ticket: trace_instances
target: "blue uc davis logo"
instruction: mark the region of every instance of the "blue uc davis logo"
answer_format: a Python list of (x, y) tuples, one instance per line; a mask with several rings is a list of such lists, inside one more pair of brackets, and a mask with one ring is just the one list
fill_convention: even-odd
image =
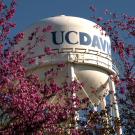
[[(53, 44), (57, 45), (61, 45), (65, 43), (65, 42), (69, 45), (84, 45), (89, 46), (100, 49), (101, 50), (105, 52), (106, 53), (111, 54), (111, 46), (110, 42), (104, 39), (103, 38), (96, 35), (91, 35), (87, 33), (83, 32), (69, 31), (55, 31), (51, 32), (52, 36), (52, 40)], [(70, 37), (74, 35), (75, 36), (77, 36), (76, 41), (72, 38)]]

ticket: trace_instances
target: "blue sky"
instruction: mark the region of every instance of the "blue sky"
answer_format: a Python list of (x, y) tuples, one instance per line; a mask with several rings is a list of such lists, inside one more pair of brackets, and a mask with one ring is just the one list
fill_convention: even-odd
[(104, 13), (104, 9), (109, 9), (113, 12), (122, 13), (127, 13), (130, 15), (134, 16), (135, 14), (135, 0), (17, 0), (17, 11), (15, 16), (13, 19), (13, 21), (17, 24), (17, 28), (12, 31), (13, 34), (18, 33), (16, 32), (22, 31), (29, 26), (34, 23), (40, 20), (41, 19), (52, 16), (60, 15), (64, 14), (65, 15), (76, 16), (88, 19), (90, 19), (91, 13), (89, 9), (90, 5), (94, 4), (97, 8), (97, 13), (96, 11), (97, 16), (104, 16), (103, 11)]

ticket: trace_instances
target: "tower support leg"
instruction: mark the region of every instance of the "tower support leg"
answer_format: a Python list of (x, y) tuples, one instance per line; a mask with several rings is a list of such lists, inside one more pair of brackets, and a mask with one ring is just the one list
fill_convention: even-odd
[[(110, 79), (109, 78), (109, 83), (111, 91), (112, 91), (110, 95), (111, 109), (111, 115), (115, 117), (116, 119), (120, 120), (120, 116), (118, 106), (116, 94), (115, 84), (114, 81), (113, 81)], [(122, 135), (122, 130), (121, 126), (117, 126), (119, 127), (116, 127), (117, 135)]]

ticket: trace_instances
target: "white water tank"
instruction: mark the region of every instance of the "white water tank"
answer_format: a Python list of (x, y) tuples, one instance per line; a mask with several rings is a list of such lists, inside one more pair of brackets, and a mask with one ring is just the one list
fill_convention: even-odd
[[(57, 64), (65, 63), (65, 65), (59, 73), (57, 77), (54, 77), (56, 81), (57, 81), (59, 85), (65, 80), (68, 73), (68, 65), (69, 63), (73, 65), (77, 81), (84, 83), (84, 89), (93, 103), (98, 104), (102, 96), (106, 95), (109, 89), (108, 79), (110, 74), (117, 74), (111, 58), (111, 42), (109, 37), (106, 32), (102, 30), (102, 28), (95, 23), (91, 21), (82, 18), (70, 16), (61, 15), (61, 16), (52, 17), (44, 19), (36, 23), (25, 30), (25, 36), (23, 40), (14, 49), (16, 50), (24, 48), (28, 54), (27, 59), (31, 58), (35, 59), (35, 63), (31, 64), (25, 59), (25, 65), (28, 69), (29, 73), (33, 72), (39, 75), (41, 80), (45, 79), (44, 73), (52, 68), (57, 68)], [(46, 51), (44, 51), (50, 47), (55, 54), (49, 55), (44, 55)], [(83, 91), (77, 94), (81, 98), (87, 96)], [(27, 50), (34, 45), (30, 52)]]

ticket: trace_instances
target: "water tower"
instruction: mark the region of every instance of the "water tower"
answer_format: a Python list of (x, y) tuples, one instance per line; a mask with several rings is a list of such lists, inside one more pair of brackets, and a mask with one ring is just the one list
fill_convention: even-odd
[[(71, 80), (75, 79), (80, 82), (84, 82), (84, 86), (82, 92), (76, 94), (81, 97), (88, 97), (90, 101), (94, 105), (100, 104), (103, 110), (105, 109), (106, 103), (105, 96), (107, 96), (110, 89), (114, 92), (110, 96), (112, 107), (112, 114), (119, 118), (119, 113), (115, 95), (115, 85), (110, 76), (113, 74), (117, 75), (118, 73), (112, 61), (111, 54), (111, 42), (109, 37), (106, 32), (102, 30), (102, 28), (95, 23), (91, 21), (82, 18), (70, 16), (61, 15), (61, 16), (52, 17), (44, 19), (38, 22), (26, 29), (24, 39), (15, 49), (25, 48), (25, 51), (28, 51), (29, 47), (31, 46), (29, 42), (35, 45), (28, 54), (28, 58), (33, 58), (36, 60), (36, 64), (32, 65), (26, 60), (24, 65), (28, 67), (29, 72), (33, 72), (38, 74), (43, 81), (44, 79), (44, 72), (52, 68), (57, 66), (59, 64), (64, 63), (66, 66), (61, 70), (60, 74), (56, 78), (56, 80), (59, 84), (63, 81), (66, 75), (70, 76)], [(48, 48), (52, 48), (50, 49), (57, 54), (55, 55), (44, 55), (44, 50)], [(33, 34), (36, 38), (32, 39)], [(38, 58), (42, 56), (42, 60)], [(39, 40), (44, 40), (40, 43)], [(121, 130), (117, 133), (120, 134)], [(43, 36), (46, 39), (42, 39)], [(37, 30), (38, 32), (34, 35)], [(92, 91), (95, 90), (95, 92)]]

